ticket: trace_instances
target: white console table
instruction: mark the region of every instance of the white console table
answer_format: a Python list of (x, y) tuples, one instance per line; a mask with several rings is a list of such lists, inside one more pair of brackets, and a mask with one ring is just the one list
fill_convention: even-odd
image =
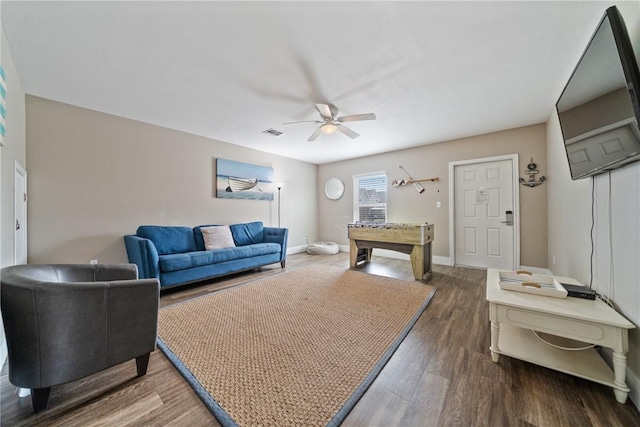
[[(489, 269), (487, 273), (486, 298), (490, 304), (491, 338), (491, 354), (493, 362), (497, 362), (501, 354), (553, 369), (612, 387), (617, 401), (624, 404), (630, 391), (625, 382), (628, 346), (628, 330), (635, 326), (609, 306), (599, 299), (591, 300), (569, 297), (562, 299), (504, 290), (499, 287), (499, 270)], [(595, 349), (572, 351), (555, 348), (540, 341), (531, 331), (540, 332), (613, 349), (613, 372)], [(575, 280), (568, 278), (558, 278), (561, 283), (578, 284)]]

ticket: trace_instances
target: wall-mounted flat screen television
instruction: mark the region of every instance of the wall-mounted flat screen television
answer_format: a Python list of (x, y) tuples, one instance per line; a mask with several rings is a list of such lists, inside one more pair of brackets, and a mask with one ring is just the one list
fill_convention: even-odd
[(617, 8), (613, 6), (608, 8), (562, 93), (556, 105), (572, 179), (577, 180), (610, 170), (640, 159), (640, 102), (638, 98), (640, 87), (640, 74), (625, 24)]

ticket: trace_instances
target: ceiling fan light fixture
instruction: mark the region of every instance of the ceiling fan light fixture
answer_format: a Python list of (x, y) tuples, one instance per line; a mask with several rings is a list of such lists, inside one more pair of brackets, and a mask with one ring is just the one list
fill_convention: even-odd
[(288, 122), (283, 124), (307, 123), (312, 122), (320, 125), (307, 140), (311, 142), (314, 141), (322, 134), (332, 134), (339, 131), (351, 139), (359, 138), (359, 134), (355, 132), (343, 124), (343, 122), (351, 122), (376, 119), (375, 113), (370, 113), (342, 116), (338, 116), (339, 111), (338, 108), (330, 104), (316, 104), (316, 108), (321, 117), (321, 120), (311, 121), (306, 121)]
[(336, 132), (337, 128), (337, 126), (331, 123), (327, 123), (321, 126), (321, 128), (323, 133), (328, 134), (332, 134)]

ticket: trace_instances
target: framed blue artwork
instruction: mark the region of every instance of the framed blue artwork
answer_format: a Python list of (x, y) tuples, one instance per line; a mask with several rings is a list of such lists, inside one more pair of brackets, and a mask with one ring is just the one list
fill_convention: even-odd
[(218, 158), (216, 161), (216, 197), (227, 199), (264, 200), (272, 201), (274, 198), (273, 168), (250, 164), (241, 162)]

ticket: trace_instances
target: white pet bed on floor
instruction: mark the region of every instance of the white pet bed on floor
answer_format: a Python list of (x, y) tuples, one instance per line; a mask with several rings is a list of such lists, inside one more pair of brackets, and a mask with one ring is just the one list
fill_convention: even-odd
[(307, 253), (312, 255), (316, 255), (337, 254), (339, 251), (339, 247), (337, 243), (331, 242), (325, 242), (322, 241), (311, 244), (308, 244)]

